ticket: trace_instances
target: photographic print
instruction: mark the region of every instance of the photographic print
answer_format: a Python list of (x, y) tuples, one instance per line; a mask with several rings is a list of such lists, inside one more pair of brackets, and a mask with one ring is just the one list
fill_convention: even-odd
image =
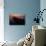
[(16, 13), (13, 13), (9, 15), (9, 25), (25, 25), (25, 15)]

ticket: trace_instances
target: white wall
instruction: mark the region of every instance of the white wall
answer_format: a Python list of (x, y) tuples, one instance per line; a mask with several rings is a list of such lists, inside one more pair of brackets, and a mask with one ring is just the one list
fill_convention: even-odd
[[(22, 26), (21, 27), (19, 26), (20, 28), (19, 28), (21, 31), (18, 32), (22, 32), (20, 35), (31, 30), (32, 22), (33, 19), (32, 19), (34, 16), (37, 16), (32, 13), (32, 10), (34, 11), (35, 9), (40, 9), (40, 1), (38, 0), (31, 1), (31, 3), (28, 4), (31, 4), (31, 8), (30, 8), (30, 5), (29, 8), (27, 6), (25, 10), (27, 11), (25, 13), (27, 12), (28, 14), (27, 14), (28, 16), (26, 16), (28, 20), (31, 20), (31, 21), (27, 21), (27, 24), (26, 27)], [(4, 3), (3, 3), (3, 0), (0, 0), (0, 41), (4, 41), (4, 8), (3, 8), (3, 5)], [(14, 28), (13, 30), (16, 29), (14, 27), (11, 27)], [(9, 36), (8, 34), (6, 35), (7, 37)], [(28, 0), (27, 0), (27, 3), (28, 3)], [(5, 27), (5, 29), (8, 29)], [(25, 31), (25, 28), (26, 28), (26, 31)], [(9, 35), (11, 31), (9, 32)], [(38, 11), (36, 10), (35, 12)], [(25, 0), (24, 2), (26, 2)], [(20, 8), (19, 10), (21, 10)], [(33, 16), (31, 16), (32, 14)], [(7, 20), (6, 18), (5, 20)], [(16, 33), (18, 33), (17, 31)], [(18, 10), (16, 7), (17, 10)], [(11, 33), (12, 34), (13, 32)], [(30, 0), (29, 1), (30, 2)], [(7, 25), (7, 23), (6, 24)], [(22, 29), (21, 28), (22, 27)], [(29, 28), (27, 29), (27, 28)], [(14, 34), (16, 34), (14, 33)], [(16, 35), (16, 36), (18, 36)], [(5, 39), (5, 40), (7, 40)], [(37, 4), (36, 4), (37, 3)], [(25, 6), (24, 6), (25, 7)], [(37, 8), (36, 8), (37, 7)], [(33, 10), (34, 9), (34, 10)], [(24, 12), (24, 11), (23, 11)], [(6, 17), (7, 18), (7, 17)], [(31, 19), (30, 18), (31, 18)], [(29, 23), (28, 23), (29, 22)], [(16, 27), (17, 28), (17, 27)], [(23, 27), (24, 27), (24, 28)], [(18, 30), (18, 29), (17, 30)], [(23, 30), (22, 29), (23, 29)], [(25, 32), (24, 32), (25, 31)], [(19, 34), (18, 35), (19, 35)], [(7, 35), (8, 35), (8, 36)], [(8, 38), (7, 38), (8, 39)], [(10, 39), (9, 40), (10, 40)]]
[[(40, 8), (41, 10), (46, 9), (46, 0), (40, 0)], [(43, 17), (44, 21), (39, 23), (41, 24), (39, 25), (42, 25), (46, 27), (46, 10), (43, 14)], [(46, 42), (45, 41), (45, 43), (46, 43)]]
[(4, 3), (2, 2), (5, 0), (0, 0), (0, 42), (4, 41), (4, 11), (3, 7)]
[[(46, 9), (46, 0), (40, 0), (40, 7), (41, 11), (44, 9)], [(46, 26), (46, 11), (44, 11), (43, 14), (43, 19), (44, 21), (40, 23), (41, 25)]]
[[(36, 14), (34, 14), (40, 10), (40, 0), (5, 0), (5, 4), (3, 5), (5, 5), (4, 12), (4, 36), (5, 38), (4, 39), (8, 41), (17, 41), (23, 37), (30, 31), (31, 31), (32, 26), (33, 22), (32, 23), (33, 20), (36, 16)], [(21, 24), (21, 26), (19, 25), (10, 26), (9, 23), (9, 15), (11, 12), (15, 12), (13, 13), (19, 12), (20, 13), (24, 13), (26, 18), (25, 19), (25, 25), (22, 26)], [(11, 3), (15, 5), (13, 7), (11, 4)]]

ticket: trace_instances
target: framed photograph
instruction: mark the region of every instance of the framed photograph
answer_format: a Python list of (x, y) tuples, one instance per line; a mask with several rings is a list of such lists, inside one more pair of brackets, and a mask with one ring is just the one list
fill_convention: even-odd
[(26, 15), (17, 13), (13, 13), (9, 15), (9, 25), (25, 25), (25, 16)]

